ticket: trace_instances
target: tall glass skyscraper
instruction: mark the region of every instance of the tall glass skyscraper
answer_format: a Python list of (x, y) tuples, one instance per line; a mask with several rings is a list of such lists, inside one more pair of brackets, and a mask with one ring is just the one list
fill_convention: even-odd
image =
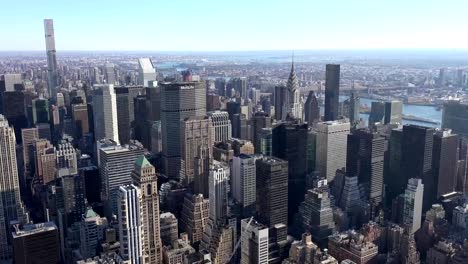
[(45, 40), (46, 44), (47, 61), (48, 69), (48, 89), (49, 97), (54, 98), (56, 97), (57, 91), (58, 82), (57, 65), (54, 33), (53, 20), (51, 19), (44, 19)]

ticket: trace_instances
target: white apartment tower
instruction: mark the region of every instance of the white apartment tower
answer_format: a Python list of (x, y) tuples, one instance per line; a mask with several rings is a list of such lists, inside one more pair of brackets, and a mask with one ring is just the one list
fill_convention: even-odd
[(404, 198), (403, 222), (408, 228), (412, 235), (421, 227), (422, 211), (423, 199), (424, 186), (421, 179), (412, 178), (408, 180), (407, 187), (405, 191)]
[(94, 85), (94, 89), (92, 97), (92, 101), (94, 124), (94, 136), (96, 141), (104, 138), (114, 140), (115, 142), (119, 142), (118, 126), (117, 115), (117, 109), (116, 96), (113, 84), (105, 84), (103, 85)]
[(141, 192), (139, 188), (132, 184), (133, 185), (120, 186), (118, 194), (118, 203), (119, 201), (118, 212), (119, 235), (120, 241), (120, 255), (131, 264), (142, 264), (142, 256), (143, 252), (142, 247), (143, 242), (142, 239), (142, 226), (141, 221), (140, 200)]
[(233, 196), (236, 201), (242, 205), (242, 213), (244, 217), (252, 216), (255, 212), (256, 200), (256, 167), (255, 163), (258, 156), (241, 154), (238, 156), (233, 157), (232, 172), (233, 172), (232, 179)]
[(350, 123), (343, 120), (337, 121), (319, 122), (315, 128), (317, 135), (316, 158), (316, 168), (319, 172), (321, 177), (325, 178), (330, 182), (334, 180), (337, 170), (346, 167), (347, 145), (347, 137), (350, 132)]

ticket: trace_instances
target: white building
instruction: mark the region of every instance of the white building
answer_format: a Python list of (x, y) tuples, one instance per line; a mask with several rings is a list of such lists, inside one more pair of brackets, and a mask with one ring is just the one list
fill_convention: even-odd
[(214, 142), (221, 142), (226, 141), (232, 138), (232, 128), (228, 113), (225, 111), (216, 111), (208, 113), (209, 118), (211, 119), (214, 130)]
[(453, 211), (452, 222), (453, 225), (463, 228), (467, 230), (468, 230), (468, 205), (466, 202), (463, 206), (459, 206), (455, 207)]
[(229, 168), (216, 163), (210, 167), (209, 180), (209, 216), (210, 220), (216, 223), (223, 220), (227, 215), (228, 198), (229, 184)]
[(21, 74), (4, 74), (5, 87), (5, 91), (15, 91), (15, 87), (14, 89), (15, 84), (21, 84), (23, 83)]
[(249, 155), (241, 154), (241, 155), (233, 157), (232, 172), (232, 179), (233, 197), (238, 203), (242, 204), (243, 212), (243, 216), (249, 216), (255, 214), (256, 198), (256, 167), (255, 163), (258, 156)]
[(114, 89), (114, 84), (106, 84), (104, 85), (94, 85), (94, 89), (92, 97), (93, 114), (94, 124), (94, 136), (96, 141), (105, 138), (114, 140), (115, 142), (119, 142), (117, 111), (116, 95)]
[(143, 251), (142, 248), (142, 229), (140, 211), (140, 195), (141, 197), (140, 189), (132, 184), (133, 185), (120, 186), (118, 194), (118, 203), (119, 201), (118, 212), (119, 235), (120, 241), (120, 255), (131, 264), (139, 264), (143, 263), (142, 258)]
[(150, 58), (140, 58), (138, 61), (139, 67), (138, 85), (142, 85), (145, 87), (150, 87), (149, 82), (157, 81), (156, 80), (156, 70)]
[(250, 263), (267, 264), (268, 262), (268, 256), (269, 252), (268, 245), (269, 238), (268, 233), (269, 230), (267, 226), (262, 225), (254, 220), (250, 221), (250, 219), (243, 219), (241, 222), (241, 264), (252, 264)]
[(422, 214), (423, 194), (424, 190), (424, 186), (421, 179), (412, 178), (408, 180), (408, 184), (404, 196), (403, 222), (407, 226), (412, 234), (416, 232), (421, 226)]
[(316, 168), (319, 172), (321, 177), (325, 178), (330, 182), (334, 180), (337, 170), (346, 167), (347, 147), (347, 137), (350, 132), (350, 123), (344, 120), (337, 121), (319, 122), (315, 128), (317, 134), (316, 155)]

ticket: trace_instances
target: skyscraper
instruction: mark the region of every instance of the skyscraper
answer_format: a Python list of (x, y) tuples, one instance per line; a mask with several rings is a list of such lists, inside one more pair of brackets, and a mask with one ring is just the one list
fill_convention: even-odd
[(285, 103), (287, 96), (287, 88), (284, 86), (275, 86), (275, 104), (274, 102), (275, 110), (275, 119), (278, 120), (283, 120), (283, 116), (286, 116), (286, 113), (283, 113), (283, 107)]
[(79, 139), (90, 132), (90, 128), (88, 114), (88, 109), (86, 104), (75, 104), (73, 105), (72, 106), (72, 116), (75, 134), (76, 139)]
[[(181, 122), (180, 132), (181, 152), (181, 179), (184, 184), (195, 187), (197, 193), (204, 193), (200, 190), (206, 190), (207, 184), (203, 184), (202, 182), (207, 183), (209, 165), (212, 159), (212, 152), (214, 129), (212, 125), (211, 119), (206, 116), (195, 116), (193, 117), (189, 117), (182, 121)], [(193, 186), (195, 180), (197, 184)]]
[(340, 77), (340, 65), (336, 64), (327, 64), (326, 67), (325, 95), (325, 110), (324, 121), (333, 121), (339, 119), (339, 114), (338, 110), (339, 106), (339, 99)]
[(350, 122), (353, 127), (360, 122), (360, 108), (361, 107), (360, 103), (360, 99), (358, 95), (354, 92), (352, 92), (350, 97), (349, 100), (350, 101), (349, 114)]
[(416, 178), (421, 179), (424, 186), (423, 211), (428, 210), (435, 201), (433, 195), (436, 191), (435, 186), (436, 188), (435, 180), (433, 176), (432, 167), (433, 141), (434, 128), (425, 127), (414, 125), (406, 125), (403, 127), (402, 150), (402, 156), (401, 163), (402, 173), (406, 175), (406, 179)]
[(139, 58), (138, 61), (139, 67), (138, 84), (143, 86), (144, 87), (149, 87), (149, 82), (156, 81), (156, 70), (153, 63), (151, 59), (147, 58)]
[(385, 116), (385, 106), (386, 106), (384, 102), (376, 101), (371, 103), (371, 111), (369, 115), (369, 128), (377, 123), (383, 123)]
[(1, 155), (0, 164), (0, 189), (1, 197), (0, 208), (2, 213), (0, 216), (0, 260), (7, 260), (12, 258), (12, 253), (11, 242), (8, 238), (10, 233), (9, 223), (12, 221), (18, 221), (21, 223), (26, 223), (28, 219), (23, 207), (20, 194), (18, 174), (16, 154), (16, 141), (14, 132), (3, 115), (0, 115), (0, 151)]
[(105, 79), (107, 84), (111, 84), (113, 85), (117, 84), (118, 81), (117, 78), (115, 66), (113, 63), (106, 63), (104, 66), (104, 71), (103, 69)]
[(54, 28), (52, 19), (44, 19), (45, 41), (46, 44), (47, 62), (48, 67), (47, 71), (48, 75), (48, 92), (50, 98), (56, 98), (57, 90), (59, 85), (58, 78), (56, 53), (55, 44)]
[(190, 195), (192, 194), (187, 194), (184, 199), (181, 219), (180, 226), (183, 232), (186, 232), (189, 238), (191, 243), (197, 243), (201, 241), (209, 216), (209, 200), (204, 198), (203, 194)]
[(408, 184), (404, 196), (403, 222), (408, 228), (411, 234), (414, 234), (421, 226), (422, 215), (423, 197), (424, 189), (423, 180), (419, 179), (412, 178), (408, 180)]
[[(135, 119), (134, 108), (134, 100), (143, 90), (143, 86), (122, 86), (118, 87), (115, 87), (117, 116), (119, 139), (122, 144), (126, 144), (130, 141), (131, 137), (131, 126)], [(149, 146), (147, 145), (144, 147), (149, 148)]]
[(393, 129), (390, 134), (388, 145), (388, 161), (386, 161), (385, 176), (384, 180), (386, 193), (386, 206), (390, 205), (392, 200), (402, 193), (403, 193), (408, 180), (405, 174), (402, 173), (402, 166), (401, 168), (402, 157), (403, 129)]
[(24, 177), (29, 179), (32, 175), (31, 174), (34, 170), (32, 167), (34, 163), (33, 149), (34, 141), (39, 139), (38, 131), (37, 128), (24, 128), (26, 129), (22, 129), (22, 139), (23, 145), (22, 143), (24, 170)]
[(229, 168), (221, 165), (221, 163), (216, 163), (210, 168), (209, 181), (209, 205), (210, 211), (209, 215), (210, 219), (213, 223), (223, 223), (227, 216), (228, 202), (229, 172)]
[(269, 249), (269, 229), (266, 225), (261, 224), (254, 220), (250, 221), (250, 219), (243, 219), (241, 222), (241, 260), (240, 264), (253, 264), (268, 263)]
[(210, 118), (212, 122), (214, 130), (214, 142), (217, 143), (222, 142), (228, 140), (232, 138), (232, 127), (228, 112), (224, 111), (216, 111), (212, 112), (209, 112), (208, 115)]
[(464, 102), (454, 101), (449, 101), (444, 104), (442, 116), (442, 128), (452, 129), (453, 132), (462, 136), (468, 136), (468, 103)]
[(385, 102), (385, 112), (384, 123), (387, 124), (401, 124), (402, 122), (403, 103), (400, 101), (391, 101), (389, 102)]
[(318, 123), (314, 130), (317, 132), (316, 141), (316, 168), (319, 172), (321, 177), (326, 179), (330, 182), (334, 180), (337, 170), (346, 167), (347, 143), (347, 137), (350, 131), (350, 123), (343, 121), (330, 121)]
[(166, 175), (171, 178), (179, 178), (179, 172), (181, 168), (181, 135), (179, 131), (181, 131), (181, 121), (193, 116), (206, 116), (206, 91), (204, 82), (179, 82), (177, 83), (163, 83), (161, 86), (161, 117), (163, 149), (162, 154), (163, 154), (165, 171)]
[(53, 264), (60, 263), (60, 249), (59, 234), (57, 226), (52, 222), (45, 222), (47, 223), (34, 224), (30, 224), (20, 227), (12, 233), (12, 237), (14, 250), (14, 263), (23, 264), (29, 263), (48, 264)]
[(348, 135), (347, 142), (347, 153), (346, 170), (349, 175), (358, 176), (359, 183), (366, 187), (367, 193), (370, 195), (368, 197), (375, 206), (382, 202), (383, 193), (384, 161), (387, 149), (386, 139), (377, 133), (366, 129), (359, 129)]
[(35, 125), (39, 123), (49, 123), (49, 117), (50, 119), (49, 110), (49, 104), (47, 99), (43, 98), (37, 98), (39, 99), (34, 99), (32, 102), (32, 110), (33, 124)]
[[(294, 215), (297, 211), (301, 201), (303, 200), (306, 189), (305, 181), (307, 173), (307, 140), (308, 128), (307, 124), (291, 122), (280, 123), (280, 124), (273, 128), (273, 141), (273, 156), (288, 162), (288, 180), (289, 178), (288, 191), (288, 213), (289, 221), (292, 222)], [(265, 224), (269, 223), (261, 219), (257, 219)], [(257, 171), (257, 180), (258, 178), (258, 169)]]
[(256, 175), (257, 201), (256, 209), (259, 222), (260, 221), (271, 228), (278, 224), (288, 225), (288, 162), (274, 157), (265, 157), (256, 160)]
[(252, 139), (254, 146), (254, 148), (256, 153), (260, 153), (261, 149), (261, 137), (262, 129), (271, 127), (271, 118), (268, 113), (262, 112), (256, 112), (252, 118)]
[(92, 98), (93, 113), (94, 125), (94, 137), (96, 141), (102, 139), (111, 139), (115, 141), (115, 142), (119, 142), (118, 122), (117, 115), (117, 109), (116, 96), (113, 84), (107, 84), (103, 85), (94, 85), (94, 88)]
[(102, 199), (105, 203), (107, 211), (105, 215), (109, 216), (117, 213), (117, 203), (116, 201), (118, 189), (121, 186), (130, 184), (132, 182), (131, 173), (133, 171), (135, 162), (143, 153), (141, 146), (130, 144), (131, 145), (119, 146), (120, 145), (109, 146), (98, 149), (99, 153), (99, 163), (102, 186)]
[(141, 230), (143, 258), (142, 261), (143, 264), (162, 263), (162, 245), (160, 235), (160, 223), (159, 200), (157, 178), (155, 169), (144, 156), (140, 156), (135, 163), (135, 168), (132, 173), (132, 177), (134, 185), (140, 188), (140, 211), (142, 230)]
[(457, 171), (458, 149), (459, 139), (458, 135), (451, 133), (451, 130), (438, 130), (434, 135), (432, 160), (432, 168), (434, 176), (434, 181), (436, 193), (433, 193), (434, 197), (433, 196), (434, 201), (441, 197), (443, 195), (455, 191), (456, 183)]
[(120, 250), (120, 254), (124, 260), (129, 261), (129, 263), (143, 263), (143, 250), (142, 227), (141, 211), (140, 204), (141, 190), (137, 187), (133, 185), (128, 185), (124, 186), (120, 186), (118, 192), (118, 220), (119, 228)]
[(256, 156), (241, 154), (241, 155), (233, 157), (232, 172), (233, 172), (232, 179), (233, 192), (233, 196), (236, 201), (241, 204), (242, 210), (242, 217), (249, 217), (255, 214), (256, 195), (256, 167), (255, 162), (257, 158)]
[(303, 114), (302, 106), (300, 102), (299, 85), (294, 66), (294, 62), (292, 62), (291, 71), (287, 83), (286, 87), (287, 91), (286, 94), (287, 96), (283, 102), (283, 109), (282, 114), (284, 119), (288, 116), (292, 118), (299, 119), (303, 119), (302, 112)]
[(318, 101), (314, 91), (310, 91), (304, 106), (304, 111), (305, 117), (304, 121), (307, 122), (310, 127), (314, 126), (315, 124), (316, 123), (320, 121), (320, 110)]

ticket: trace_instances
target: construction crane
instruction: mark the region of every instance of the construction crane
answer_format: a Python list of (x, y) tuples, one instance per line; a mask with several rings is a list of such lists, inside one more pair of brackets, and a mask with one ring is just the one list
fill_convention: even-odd
[[(241, 232), (241, 235), (236, 243), (232, 253), (228, 261), (226, 262), (229, 263), (230, 263), (231, 260), (234, 256), (241, 242), (242, 234)], [(244, 228), (248, 228), (253, 220), (254, 219), (253, 216), (252, 216), (247, 223), (246, 227)], [(242, 230), (241, 231), (242, 233)]]

